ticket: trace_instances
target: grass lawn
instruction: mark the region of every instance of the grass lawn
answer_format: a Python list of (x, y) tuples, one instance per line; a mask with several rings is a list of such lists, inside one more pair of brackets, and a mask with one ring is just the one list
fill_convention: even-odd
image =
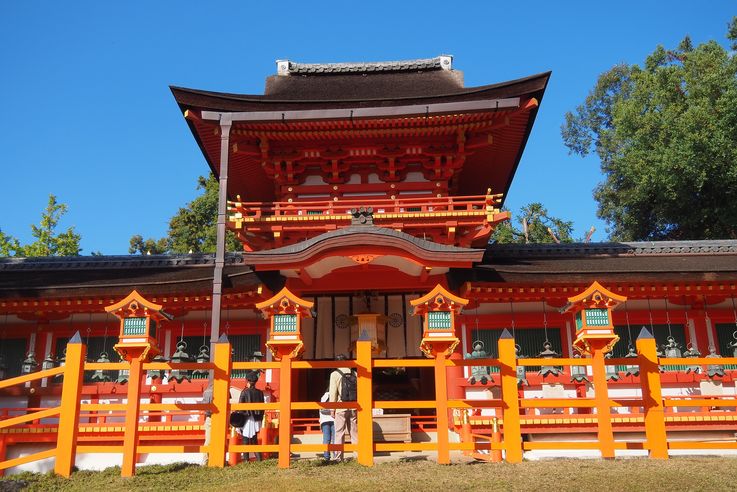
[(215, 469), (185, 464), (141, 467), (133, 479), (121, 479), (119, 468), (111, 468), (101, 472), (78, 471), (68, 480), (53, 476), (27, 473), (0, 480), (0, 491), (13, 490), (46, 491), (111, 491), (136, 490), (160, 491), (167, 490), (188, 491), (252, 490), (259, 488), (268, 492), (300, 490), (326, 492), (349, 491), (407, 491), (416, 492), (433, 489), (443, 492), (473, 490), (557, 491), (562, 490), (611, 491), (737, 490), (737, 458), (704, 457), (700, 458), (673, 458), (667, 461), (640, 459), (622, 459), (614, 461), (590, 460), (554, 460), (530, 462), (514, 465), (506, 464), (476, 463), (441, 466), (429, 461), (401, 461), (381, 463), (372, 468), (364, 468), (354, 462), (325, 465), (316, 460), (297, 462), (290, 470), (278, 470), (274, 460), (242, 464), (231, 468)]

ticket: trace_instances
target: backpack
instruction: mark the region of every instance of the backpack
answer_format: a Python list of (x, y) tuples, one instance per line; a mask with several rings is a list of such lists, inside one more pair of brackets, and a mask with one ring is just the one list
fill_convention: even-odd
[(341, 401), (357, 401), (357, 379), (356, 375), (352, 370), (346, 373), (339, 371), (341, 375), (341, 382), (340, 395)]

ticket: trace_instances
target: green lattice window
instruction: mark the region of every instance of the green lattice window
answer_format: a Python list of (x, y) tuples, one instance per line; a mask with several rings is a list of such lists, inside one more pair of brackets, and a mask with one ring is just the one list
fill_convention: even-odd
[(297, 316), (292, 314), (287, 315), (281, 314), (283, 315), (274, 315), (274, 332), (281, 333), (293, 333), (297, 331)]
[(136, 317), (134, 318), (128, 318), (124, 319), (123, 330), (123, 335), (135, 336), (136, 335), (144, 335), (146, 332), (146, 317)]
[(428, 312), (428, 329), (432, 331), (435, 330), (441, 330), (446, 331), (451, 329), (451, 312), (441, 311), (435, 312)]
[[(526, 357), (536, 357), (543, 349), (543, 344), (546, 339), (545, 328), (526, 328), (516, 330), (515, 335), (515, 343), (519, 345), (521, 349), (520, 353)], [(473, 340), (480, 340), (484, 342), (484, 348), (490, 358), (498, 358), (498, 341), (504, 329), (487, 329), (481, 328), (472, 330), (472, 334)], [(548, 339), (551, 343), (553, 349), (560, 354), (562, 348), (560, 328), (548, 328), (547, 332)], [(531, 366), (526, 369), (531, 373), (540, 369), (539, 366)], [(499, 372), (499, 367), (490, 367), (490, 370), (493, 374)]]
[(584, 309), (585, 317), (587, 326), (608, 326), (609, 322), (608, 309)]
[(322, 215), (323, 213), (323, 211), (321, 210), (308, 210), (307, 213), (307, 215)]

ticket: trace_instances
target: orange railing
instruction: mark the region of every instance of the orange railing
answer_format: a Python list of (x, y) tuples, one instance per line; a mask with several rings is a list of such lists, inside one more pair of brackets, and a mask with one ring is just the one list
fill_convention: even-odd
[(306, 215), (343, 215), (349, 219), (352, 208), (373, 207), (374, 215), (423, 212), (486, 211), (485, 207), (499, 205), (502, 195), (473, 195), (475, 196), (415, 197), (405, 197), (390, 199), (369, 196), (358, 199), (325, 200), (283, 201), (267, 203), (257, 202), (229, 202), (228, 211), (234, 213), (240, 213), (242, 217), (251, 217), (257, 219), (290, 217)]
[[(224, 466), (227, 453), (233, 458), (245, 452), (277, 453), (280, 467), (288, 467), (292, 452), (356, 451), (360, 464), (371, 466), (375, 452), (408, 451), (436, 451), (439, 463), (448, 462), (450, 451), (462, 451), (479, 459), (521, 461), (524, 451), (543, 450), (598, 450), (604, 457), (615, 457), (616, 451), (628, 449), (646, 450), (651, 458), (668, 458), (668, 449), (737, 449), (736, 441), (676, 440), (667, 438), (666, 425), (675, 422), (678, 415), (666, 412), (673, 407), (697, 407), (703, 411), (687, 415), (695, 422), (709, 417), (702, 409), (725, 409), (724, 414), (736, 416), (737, 399), (733, 396), (711, 397), (699, 396), (663, 397), (659, 365), (671, 364), (698, 365), (737, 364), (737, 358), (666, 359), (657, 357), (655, 341), (649, 337), (637, 340), (637, 359), (607, 359), (604, 365), (639, 365), (641, 398), (611, 398), (602, 372), (606, 369), (593, 358), (516, 359), (514, 338), (507, 336), (498, 341), (498, 358), (465, 360), (440, 357), (429, 359), (372, 359), (370, 342), (358, 340), (356, 347), (356, 359), (347, 361), (303, 361), (286, 357), (274, 362), (232, 362), (229, 341), (214, 343), (213, 361), (209, 363), (143, 363), (144, 370), (207, 369), (212, 371), (214, 382), (213, 403), (143, 403), (133, 415), (128, 404), (81, 403), (81, 383), (83, 370), (112, 370), (129, 368), (127, 363), (104, 364), (84, 362), (84, 344), (69, 344), (65, 366), (0, 382), (0, 389), (64, 373), (61, 406), (44, 409), (5, 409), (0, 416), (0, 429), (33, 423), (38, 426), (41, 419), (59, 417), (55, 448), (0, 463), (0, 470), (49, 457), (56, 457), (55, 472), (66, 477), (71, 472), (77, 453), (144, 453), (207, 452), (210, 466)], [(518, 388), (517, 367), (541, 366), (590, 366), (595, 392), (594, 397), (548, 398), (529, 398)], [(358, 376), (358, 401), (337, 403), (290, 400), (292, 372), (340, 367), (356, 368)], [(373, 370), (392, 367), (434, 367), (436, 391), (433, 399), (414, 401), (373, 400)], [(356, 409), (358, 417), (358, 442), (347, 444), (319, 444), (291, 443), (291, 436), (297, 431), (315, 431), (314, 419), (292, 419), (294, 410)], [(436, 409), (435, 416), (414, 417), (411, 427), (437, 433), (430, 442), (382, 442), (375, 440), (372, 422), (373, 409)], [(447, 398), (446, 369), (455, 366), (497, 366), (498, 398), (481, 400)], [(280, 400), (267, 403), (230, 403), (229, 390), (232, 370), (278, 369), (281, 391)], [(551, 441), (522, 439), (534, 423), (558, 422), (563, 418), (569, 425), (586, 424), (595, 426), (597, 439), (585, 442), (568, 440)], [(267, 410), (267, 423), (259, 444), (245, 445), (229, 438), (228, 416), (232, 410)], [(200, 425), (204, 422), (203, 411), (212, 411), (212, 440), (204, 447), (199, 436), (176, 439), (178, 422), (175, 417), (185, 417)], [(454, 426), (447, 413), (477, 413), (494, 408), (494, 425), (472, 429), (468, 422)], [(634, 421), (644, 430), (645, 439), (616, 440), (613, 422), (618, 419)], [(91, 427), (103, 433), (115, 429), (114, 436), (107, 435), (101, 443), (84, 435)], [(158, 436), (173, 435), (158, 442), (146, 438), (146, 431), (155, 429)], [(449, 433), (452, 427), (462, 436), (461, 442), (450, 442)], [(541, 415), (541, 409), (561, 408), (562, 414)], [(131, 429), (129, 422), (136, 422), (134, 445), (127, 436)], [(629, 409), (626, 416), (611, 413), (617, 407)], [(80, 417), (95, 420), (87, 424), (79, 424)], [(140, 422), (140, 416), (147, 416), (150, 422)], [(272, 437), (278, 431), (278, 444)]]

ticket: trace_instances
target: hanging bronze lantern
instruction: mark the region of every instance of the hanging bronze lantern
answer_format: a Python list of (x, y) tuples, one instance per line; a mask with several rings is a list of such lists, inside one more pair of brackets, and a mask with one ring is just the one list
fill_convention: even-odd
[[(552, 349), (552, 345), (550, 341), (546, 340), (543, 345), (543, 351), (540, 352), (538, 356), (540, 358), (551, 359), (559, 357), (559, 354)], [(559, 367), (549, 365), (541, 366), (539, 373), (544, 379), (547, 375), (559, 376), (562, 372)]]
[[(617, 366), (608, 364), (605, 366), (606, 374), (607, 381), (611, 380), (616, 381), (620, 380), (618, 371)], [(613, 357), (612, 352), (608, 352), (605, 356), (605, 359), (610, 359)]]
[[(128, 382), (129, 378), (129, 370), (125, 369), (122, 369), (118, 371), (118, 375), (116, 381), (117, 384), (125, 384)], [(119, 362), (124, 362), (119, 356)], [(153, 371), (148, 371), (149, 375)]]
[[(701, 357), (701, 353), (691, 344), (689, 343), (686, 350), (683, 355), (684, 358), (697, 358)], [(702, 372), (702, 368), (700, 365), (696, 365), (692, 364), (687, 366), (685, 372), (690, 373), (698, 374)]]
[[(626, 365), (626, 371), (625, 376), (639, 376), (640, 370), (639, 365)], [(638, 354), (636, 352), (634, 347), (630, 345), (628, 348), (628, 352), (625, 356), (625, 358), (638, 358)]]
[(730, 343), (729, 344), (729, 348), (730, 346), (733, 350), (733, 357), (737, 357), (737, 331), (736, 331), (732, 333), (734, 340), (734, 341)]
[[(176, 346), (176, 352), (171, 356), (171, 364), (186, 363), (190, 361), (190, 357), (186, 352), (187, 344), (184, 340), (180, 340)], [(170, 372), (169, 380), (173, 380), (180, 384), (184, 380), (190, 381), (191, 371), (180, 369), (172, 369)]]
[[(65, 367), (66, 353), (67, 350), (65, 346), (61, 356), (57, 359), (56, 363), (57, 367)], [(55, 375), (55, 379), (58, 381), (62, 381), (63, 379), (63, 373), (62, 373)]]
[[(157, 379), (163, 380), (165, 378), (166, 374), (165, 370), (161, 369), (153, 369), (148, 371), (148, 376), (153, 382)], [(168, 361), (160, 354), (157, 354), (151, 361), (153, 363), (164, 363)], [(127, 381), (128, 374), (126, 374), (126, 379)], [(128, 371), (125, 372), (128, 373)]]
[[(108, 382), (112, 380), (111, 376), (110, 376), (108, 371), (101, 369), (96, 369), (90, 379), (94, 382)], [(103, 351), (100, 355), (96, 362), (105, 364), (110, 363), (110, 361), (107, 353)]]
[[(209, 362), (210, 358), (209, 352), (209, 348), (203, 344), (200, 348), (196, 359), (197, 363), (203, 364)], [(197, 369), (192, 372), (192, 379), (205, 379), (209, 377), (209, 369)]]
[[(526, 366), (517, 365), (516, 370), (517, 380), (518, 386), (525, 385), (530, 385), (526, 378)], [(521, 348), (519, 345), (515, 345), (516, 360), (527, 357), (521, 353)]]
[[(482, 385), (486, 385), (490, 381), (494, 382), (491, 377), (487, 366), (471, 366), (471, 377), (467, 380), (472, 385), (479, 381)], [(469, 354), (465, 354), (465, 359), (483, 359), (487, 358), (487, 353), (484, 349), (484, 344), (482, 340), (473, 341), (473, 351)]]
[(49, 352), (43, 361), (42, 360), (41, 369), (44, 370), (48, 370), (53, 369), (55, 365), (55, 361), (54, 356), (50, 353)]
[[(571, 378), (571, 382), (583, 383), (584, 381), (589, 382), (587, 375), (586, 365), (572, 365), (570, 368)], [(581, 355), (577, 352), (574, 351), (573, 358), (577, 359), (581, 359)]]
[(29, 374), (35, 371), (38, 366), (38, 363), (35, 358), (35, 354), (33, 351), (29, 351), (26, 356), (22, 363), (21, 370), (21, 374)]
[[(711, 364), (707, 366), (707, 374), (708, 378), (723, 377), (725, 374), (723, 365)], [(717, 359), (722, 357), (716, 353), (716, 349), (714, 346), (710, 346), (709, 350), (710, 354), (705, 357), (708, 358), (712, 358)]]

